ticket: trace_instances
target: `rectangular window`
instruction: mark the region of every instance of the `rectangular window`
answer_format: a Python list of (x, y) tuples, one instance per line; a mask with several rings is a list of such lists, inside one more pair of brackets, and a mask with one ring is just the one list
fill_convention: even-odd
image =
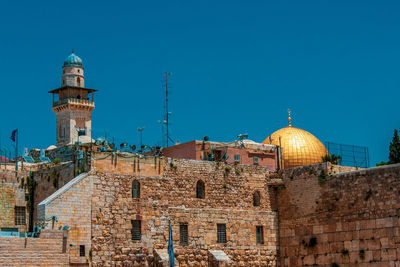
[(220, 243), (225, 243), (227, 242), (226, 237), (226, 224), (217, 224), (217, 242)]
[(264, 239), (263, 226), (256, 226), (256, 243), (259, 244), (264, 244)]
[(180, 243), (183, 245), (188, 245), (188, 224), (186, 223), (181, 223), (180, 226)]
[(253, 157), (253, 162), (256, 166), (257, 165), (259, 160), (258, 157)]
[(139, 220), (132, 220), (132, 231), (131, 229), (132, 240), (141, 240), (141, 221)]
[(239, 154), (235, 154), (234, 156), (234, 160), (235, 162), (239, 162), (240, 160), (240, 155)]
[(26, 225), (26, 211), (25, 207), (21, 207), (15, 206), (15, 225)]
[(85, 257), (85, 245), (80, 245), (79, 250), (80, 257)]

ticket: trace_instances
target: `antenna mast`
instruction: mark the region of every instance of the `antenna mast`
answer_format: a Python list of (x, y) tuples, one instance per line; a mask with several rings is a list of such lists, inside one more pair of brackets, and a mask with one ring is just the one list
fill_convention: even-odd
[(165, 124), (164, 130), (165, 128), (165, 132), (163, 135), (163, 144), (165, 141), (166, 147), (169, 147), (169, 142), (170, 140), (173, 144), (174, 142), (170, 136), (169, 129), (169, 119), (171, 112), (169, 112), (169, 108), (168, 104), (169, 100), (169, 88), (172, 87), (168, 85), (168, 76), (172, 76), (172, 73), (170, 72), (164, 72), (162, 76), (162, 83), (164, 83), (165, 89), (165, 93), (164, 112), (164, 119), (163, 124)]

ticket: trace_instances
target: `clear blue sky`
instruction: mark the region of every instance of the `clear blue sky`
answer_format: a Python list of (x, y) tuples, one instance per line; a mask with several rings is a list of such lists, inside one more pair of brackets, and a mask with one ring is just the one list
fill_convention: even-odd
[(94, 132), (107, 131), (119, 138), (138, 144), (139, 138), (137, 127), (145, 125), (144, 142), (151, 145), (161, 141), (161, 129), (157, 122), (162, 116), (162, 95), (160, 73), (167, 70), (174, 73), (170, 108), (172, 112), (172, 137), (183, 142), (208, 136), (213, 140), (226, 141), (234, 140), (238, 134), (248, 132), (250, 139), (261, 142), (272, 132), (287, 125), (287, 107), (293, 110), (292, 125), (307, 130), (322, 140), (369, 147), (371, 165), (387, 159), (389, 145), (395, 128), (400, 128), (399, 104), (400, 94), (400, 1), (173, 1), (3, 1), (0, 5), (0, 34), (1, 122), (0, 131), (2, 144), (10, 145), (9, 136), (13, 128), (19, 128), (21, 147), (44, 148), (56, 142), (55, 116), (51, 110), (51, 96), (48, 91), (60, 86), (61, 69), (64, 58), (70, 54), (72, 47), (83, 60), (87, 87), (99, 89), (96, 98), (96, 108), (92, 113)]

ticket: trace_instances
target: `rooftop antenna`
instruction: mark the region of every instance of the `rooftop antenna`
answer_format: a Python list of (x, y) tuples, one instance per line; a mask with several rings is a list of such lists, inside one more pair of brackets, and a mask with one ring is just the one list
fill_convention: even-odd
[(168, 104), (169, 100), (168, 95), (169, 97), (169, 88), (172, 87), (168, 85), (168, 77), (172, 76), (173, 75), (172, 72), (166, 72), (162, 74), (162, 84), (164, 81), (163, 88), (165, 85), (165, 93), (164, 112), (164, 119), (163, 124), (165, 124), (165, 138), (162, 138), (166, 140), (166, 147), (170, 146), (169, 145), (169, 141), (172, 141), (170, 142), (174, 143), (173, 139), (170, 137), (169, 128), (169, 117), (171, 113), (170, 111), (169, 113), (169, 108)]

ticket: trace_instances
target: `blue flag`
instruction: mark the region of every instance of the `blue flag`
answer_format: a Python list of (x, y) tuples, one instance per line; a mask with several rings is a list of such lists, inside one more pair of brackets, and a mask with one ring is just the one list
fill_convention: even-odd
[(12, 131), (11, 137), (10, 137), (13, 142), (17, 141), (16, 140), (16, 134), (18, 130), (19, 129), (16, 129)]
[(171, 224), (169, 219), (169, 234), (168, 247), (169, 263), (169, 267), (174, 267), (175, 265), (174, 251), (173, 246), (173, 244), (172, 229)]

